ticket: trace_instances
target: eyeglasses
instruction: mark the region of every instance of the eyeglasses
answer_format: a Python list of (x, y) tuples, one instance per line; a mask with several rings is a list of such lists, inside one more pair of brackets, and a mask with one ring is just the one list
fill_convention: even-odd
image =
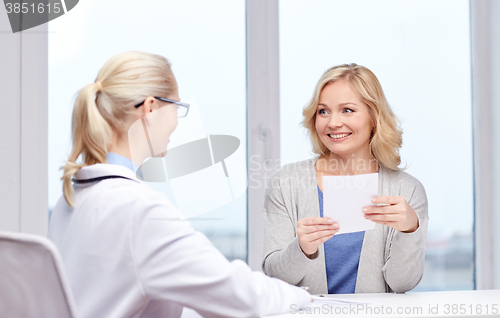
[[(176, 101), (165, 98), (159, 97), (153, 97), (156, 99), (165, 102), (172, 103), (177, 105), (177, 117), (180, 118), (187, 116), (190, 106), (189, 104)], [(144, 101), (140, 103), (134, 106), (137, 108), (144, 104), (145, 101)]]

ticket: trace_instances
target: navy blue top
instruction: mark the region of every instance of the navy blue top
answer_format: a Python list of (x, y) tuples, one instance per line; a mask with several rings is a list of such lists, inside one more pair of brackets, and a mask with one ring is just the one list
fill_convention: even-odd
[[(328, 294), (343, 294), (354, 293), (356, 284), (359, 260), (365, 232), (359, 232), (340, 234), (336, 235), (324, 243), (325, 259), (326, 272), (327, 276)], [(323, 217), (323, 194), (318, 185), (318, 191), (320, 211), (320, 216)]]

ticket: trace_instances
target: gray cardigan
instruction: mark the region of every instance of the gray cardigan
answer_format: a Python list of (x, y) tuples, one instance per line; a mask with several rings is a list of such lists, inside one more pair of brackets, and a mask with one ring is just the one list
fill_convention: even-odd
[[(311, 259), (305, 256), (301, 250), (296, 235), (297, 221), (307, 217), (319, 217), (320, 213), (315, 165), (317, 158), (285, 165), (272, 177), (266, 192), (263, 217), (264, 235), (262, 269), (267, 275), (281, 279), (293, 285), (308, 286), (310, 294), (328, 294), (323, 243)], [(376, 228), (365, 232), (358, 270), (355, 293), (364, 293), (405, 292), (414, 288), (419, 282), (423, 274), (425, 254), (425, 244), (428, 221), (427, 202), (426, 194), (422, 185), (417, 179), (402, 171), (396, 171), (380, 166), (378, 192), (379, 196), (402, 196), (416, 212), (419, 218), (419, 228), (413, 233), (403, 233), (385, 225), (376, 224)]]

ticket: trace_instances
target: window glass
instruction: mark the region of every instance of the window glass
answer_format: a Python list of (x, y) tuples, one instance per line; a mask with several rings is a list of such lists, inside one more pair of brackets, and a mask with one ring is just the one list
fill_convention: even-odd
[[(178, 83), (181, 100), (193, 104), (188, 116), (179, 120), (178, 132), (172, 135), (169, 148), (210, 136), (211, 150), (212, 168), (178, 177), (175, 186), (173, 180), (149, 184), (167, 195), (190, 219), (193, 226), (205, 233), (228, 259), (246, 259), (246, 183), (240, 176), (234, 177), (230, 171), (236, 171), (235, 166), (246, 166), (246, 82), (245, 57), (245, 0), (216, 0), (207, 2), (202, 0), (151, 1), (112, 0), (108, 1), (87, 0), (81, 2), (67, 14), (49, 23), (49, 210), (52, 210), (62, 192), (60, 167), (68, 157), (71, 147), (71, 116), (75, 95), (79, 89), (94, 81), (99, 70), (109, 58), (121, 52), (133, 50), (159, 54), (169, 59)], [(189, 183), (201, 180), (210, 183), (206, 178), (216, 175), (214, 182), (221, 187), (225, 200), (213, 197), (214, 202), (208, 200), (194, 182), (190, 188)], [(233, 152), (222, 154), (217, 147), (228, 139), (232, 140)], [(191, 202), (209, 206), (203, 214), (193, 213)], [(222, 160), (229, 175), (220, 176)]]
[(471, 113), (470, 32), (469, 2), (465, 0), (357, 1), (317, 0), (307, 1), (288, 0), (280, 2), (280, 80), (281, 152), (282, 164), (311, 158), (311, 146), (303, 128), (299, 126), (302, 118), (302, 109), (312, 95), (315, 84), (326, 69), (336, 65), (353, 62), (367, 67), (375, 73), (395, 114), (400, 118), (403, 131), (403, 146), (400, 153), (409, 173), (418, 179), (426, 189), (429, 207), (429, 224), (424, 277), (415, 290), (440, 290), (473, 289), (473, 166)]

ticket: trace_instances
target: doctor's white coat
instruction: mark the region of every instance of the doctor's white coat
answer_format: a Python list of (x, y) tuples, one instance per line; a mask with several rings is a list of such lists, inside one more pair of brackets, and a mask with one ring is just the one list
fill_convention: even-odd
[(59, 249), (76, 303), (79, 316), (85, 318), (126, 317), (180, 317), (183, 306), (190, 307), (207, 317), (249, 317), (290, 311), (290, 307), (306, 307), (312, 298), (306, 291), (260, 273), (254, 272), (242, 261), (237, 260), (229, 263), (204, 235), (194, 230), (189, 222), (180, 220), (180, 214), (166, 197), (136, 178), (134, 173), (125, 167), (112, 164), (96, 164), (81, 168), (75, 175), (75, 179), (82, 181), (110, 176), (119, 177), (75, 185), (74, 199), (75, 208), (69, 207), (62, 196), (52, 212), (49, 229), (49, 237)]

